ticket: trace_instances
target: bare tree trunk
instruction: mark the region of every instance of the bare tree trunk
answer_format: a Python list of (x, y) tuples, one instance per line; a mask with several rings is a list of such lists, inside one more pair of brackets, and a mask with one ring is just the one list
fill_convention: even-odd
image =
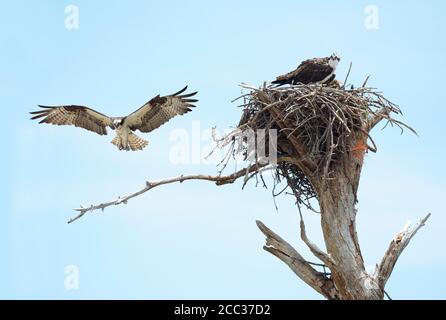
[[(343, 163), (337, 165), (329, 180), (324, 180), (320, 176), (312, 180), (318, 195), (321, 214), (321, 224), (328, 255), (336, 262), (331, 267), (333, 282), (338, 291), (339, 299), (380, 299), (384, 298), (384, 293), (366, 272), (356, 230), (356, 212), (357, 192), (364, 154), (365, 150), (358, 150), (343, 158)], [(365, 145), (364, 137), (358, 137), (359, 145)], [(352, 145), (352, 149), (356, 146)]]
[(321, 222), (323, 234), (328, 255), (332, 258), (335, 263), (331, 268), (333, 282), (338, 291), (338, 296), (342, 299), (382, 299), (384, 295), (383, 290), (380, 290), (367, 273), (365, 269), (356, 230), (356, 219), (355, 198), (354, 189), (349, 180), (344, 176), (338, 176), (328, 184), (331, 186), (325, 190), (319, 192), (319, 200), (321, 211)]

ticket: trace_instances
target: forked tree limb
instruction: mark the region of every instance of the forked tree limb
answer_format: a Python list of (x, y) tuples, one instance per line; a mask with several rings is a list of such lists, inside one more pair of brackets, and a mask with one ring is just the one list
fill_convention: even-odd
[(382, 120), (387, 116), (389, 115), (390, 111), (385, 108), (383, 108), (377, 112), (366, 122), (366, 126), (365, 131), (368, 132), (372, 129)]
[(324, 273), (319, 272), (312, 267), (309, 262), (304, 259), (291, 245), (270, 229), (264, 225), (261, 221), (257, 220), (256, 222), (258, 227), (266, 237), (266, 243), (263, 249), (269, 252), (281, 260), (301, 279), (315, 290), (328, 299), (337, 299), (337, 292), (332, 280), (325, 277)]
[(368, 133), (379, 123), (383, 120), (386, 119), (393, 124), (397, 125), (401, 130), (402, 133), (404, 129), (408, 129), (413, 133), (418, 136), (417, 131), (407, 124), (392, 118), (390, 118), (390, 113), (393, 112), (393, 111), (383, 107), (380, 110), (373, 114), (369, 120), (365, 122), (364, 131)]
[(424, 226), (431, 214), (429, 214), (418, 222), (412, 229), (408, 223), (407, 223), (400, 232), (398, 232), (390, 244), (375, 272), (374, 276), (380, 288), (384, 289), (386, 283), (390, 276), (399, 257), (403, 251), (420, 228)]

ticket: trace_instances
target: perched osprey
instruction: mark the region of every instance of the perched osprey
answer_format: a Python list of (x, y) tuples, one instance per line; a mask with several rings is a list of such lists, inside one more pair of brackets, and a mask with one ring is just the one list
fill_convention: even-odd
[(187, 88), (187, 86), (175, 94), (161, 97), (160, 94), (153, 98), (136, 111), (125, 117), (109, 117), (90, 108), (83, 106), (74, 105), (54, 106), (46, 106), (38, 105), (45, 110), (30, 112), (33, 115), (32, 120), (44, 117), (39, 123), (48, 123), (58, 125), (74, 125), (102, 135), (107, 135), (107, 126), (116, 131), (116, 137), (110, 142), (122, 150), (141, 150), (148, 145), (148, 141), (144, 140), (133, 133), (133, 131), (150, 132), (159, 127), (177, 115), (182, 115), (190, 111), (196, 105), (190, 104), (198, 101), (197, 99), (189, 99), (197, 93), (182, 94)]
[(334, 79), (335, 75), (334, 73), (339, 62), (341, 58), (335, 53), (329, 57), (309, 59), (302, 62), (295, 70), (288, 73), (284, 75), (279, 76), (272, 83), (279, 86), (287, 84), (295, 84), (302, 83), (300, 84), (321, 83), (329, 83)]

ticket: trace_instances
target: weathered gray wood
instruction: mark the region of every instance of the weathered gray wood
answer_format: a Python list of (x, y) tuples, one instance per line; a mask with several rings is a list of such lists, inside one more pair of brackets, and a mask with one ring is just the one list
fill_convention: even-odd
[(316, 271), (292, 246), (267, 227), (260, 221), (256, 221), (258, 227), (266, 237), (266, 244), (263, 248), (281, 260), (301, 279), (315, 290), (324, 296), (329, 299), (337, 299), (337, 293), (332, 280), (326, 278), (323, 273)]
[(431, 214), (430, 213), (422, 219), (411, 229), (408, 222), (403, 228), (392, 240), (382, 260), (376, 270), (374, 276), (380, 288), (384, 289), (386, 283), (389, 278), (398, 259), (400, 255), (420, 228), (424, 226)]

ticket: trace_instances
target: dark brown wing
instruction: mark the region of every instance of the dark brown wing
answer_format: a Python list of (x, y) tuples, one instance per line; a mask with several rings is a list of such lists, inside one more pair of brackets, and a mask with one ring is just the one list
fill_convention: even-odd
[(158, 95), (145, 104), (140, 108), (125, 118), (123, 125), (128, 125), (131, 130), (139, 130), (142, 132), (149, 132), (159, 127), (163, 124), (167, 122), (172, 118), (178, 115), (181, 115), (190, 111), (192, 107), (196, 107), (192, 103), (199, 101), (196, 99), (189, 99), (198, 92), (194, 92), (187, 94), (182, 94), (187, 88), (187, 86), (175, 94), (162, 97)]
[(74, 125), (97, 133), (101, 135), (106, 135), (107, 133), (106, 127), (111, 125), (112, 121), (109, 117), (85, 106), (70, 105), (64, 106), (44, 106), (40, 105), (38, 106), (44, 110), (30, 112), (30, 114), (35, 115), (30, 119), (34, 120), (44, 117), (39, 123), (46, 123), (58, 125)]
[(294, 70), (284, 75), (278, 76), (275, 81), (271, 82), (274, 84), (284, 85), (285, 84), (295, 84), (300, 83), (307, 84), (320, 81), (330, 74), (332, 70), (330, 66), (322, 59), (310, 59), (304, 61)]
[(294, 70), (283, 75), (278, 76), (274, 82), (273, 80), (273, 83), (282, 82), (286, 82), (284, 81), (291, 82), (291, 80), (303, 70), (305, 65), (308, 64), (309, 60), (305, 60), (307, 61), (304, 61)]

